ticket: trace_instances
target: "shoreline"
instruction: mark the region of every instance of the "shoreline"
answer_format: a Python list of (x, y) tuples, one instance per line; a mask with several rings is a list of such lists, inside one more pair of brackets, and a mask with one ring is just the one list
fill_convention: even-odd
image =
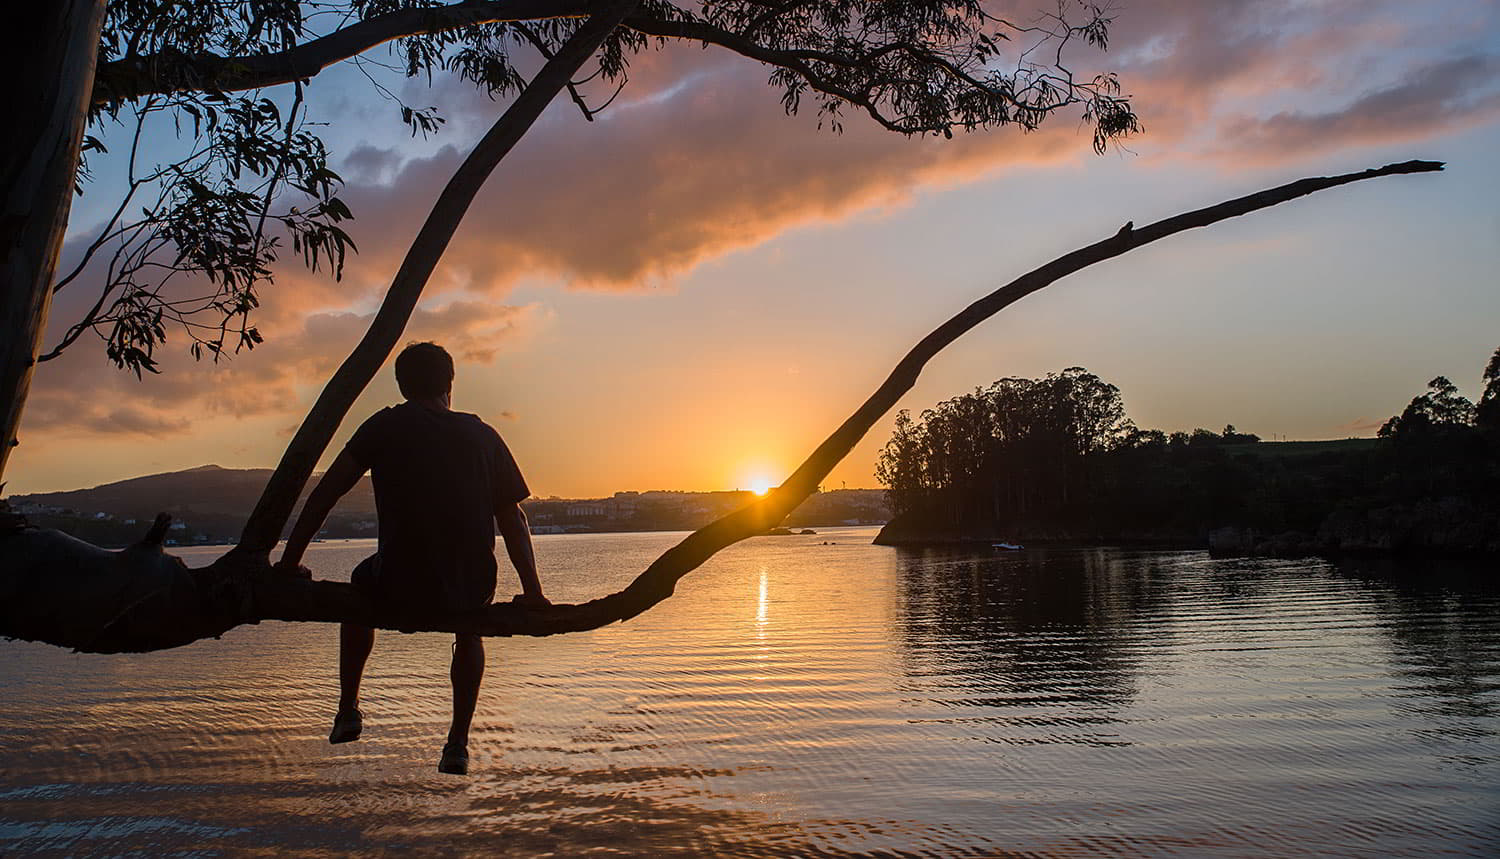
[(1161, 535), (1026, 536), (1023, 532), (992, 535), (914, 532), (891, 534), (884, 527), (874, 540), (873, 544), (902, 548), (978, 548), (1001, 542), (1020, 544), (1025, 549), (1071, 549), (1116, 548), (1206, 551), (1212, 559), (1263, 558), (1288, 560), (1318, 558), (1329, 561), (1353, 560), (1408, 559), (1490, 560), (1500, 558), (1500, 551), (1483, 547), (1419, 544), (1402, 544), (1388, 536), (1378, 540), (1328, 543), (1306, 533), (1290, 531), (1273, 534), (1260, 534), (1254, 529), (1234, 525), (1212, 530), (1203, 536)]
[[(841, 533), (852, 530), (883, 528), (886, 523), (876, 523), (853, 525), (843, 524), (800, 526), (788, 529), (791, 533), (785, 534), (768, 532), (756, 535), (777, 537), (792, 536), (814, 536), (826, 533)], [(695, 529), (689, 528), (657, 528), (653, 529), (621, 529), (578, 531), (569, 531), (557, 533), (533, 533), (531, 538), (607, 535), (672, 533), (691, 534)], [(166, 542), (163, 547), (170, 549), (208, 548), (234, 547), (238, 542), (233, 540), (199, 542)], [(327, 544), (356, 541), (378, 542), (378, 536), (371, 535), (353, 536), (324, 536), (313, 539), (310, 545)], [(111, 551), (120, 551), (134, 544), (102, 544), (98, 547)], [(813, 530), (813, 535), (801, 534), (802, 530)], [(67, 532), (61, 529), (52, 529)]]

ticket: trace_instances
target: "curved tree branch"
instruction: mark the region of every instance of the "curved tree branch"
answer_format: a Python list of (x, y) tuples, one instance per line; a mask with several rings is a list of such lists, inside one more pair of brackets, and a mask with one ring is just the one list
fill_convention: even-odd
[(300, 621), (352, 621), (375, 627), (411, 630), (542, 636), (591, 629), (636, 616), (672, 595), (676, 582), (721, 549), (771, 528), (801, 503), (878, 420), (913, 386), (926, 363), (946, 346), (1005, 307), (1081, 269), (1174, 234), (1270, 207), (1322, 190), (1370, 178), (1442, 170), (1441, 162), (1410, 161), (1355, 173), (1306, 179), (1156, 222), (1137, 231), (1130, 222), (1112, 236), (1053, 260), (979, 299), (926, 336), (897, 365), (884, 383), (777, 488), (761, 499), (698, 530), (663, 554), (622, 591), (581, 604), (528, 610), (512, 604), (496, 604), (471, 614), (442, 617), (396, 616), (367, 602), (351, 584), (296, 579), (273, 572), (262, 554), (247, 556), (233, 552), (206, 568), (191, 571), (147, 540), (119, 553), (107, 552), (54, 531), (28, 529), (0, 535), (0, 634), (99, 652), (140, 651), (176, 646), (221, 633), (237, 624), (269, 619)]
[(329, 381), (283, 455), (246, 524), (235, 554), (264, 557), (278, 540), (305, 483), (352, 403), (385, 361), (401, 335), (428, 280), (474, 198), (490, 174), (581, 67), (640, 0), (613, 0), (581, 26), (547, 63), (475, 147), (448, 182), (412, 244), (366, 334)]
[(591, 14), (595, 5), (588, 0), (469, 0), (443, 7), (406, 9), (372, 17), (277, 53), (230, 57), (214, 54), (192, 55), (178, 53), (128, 57), (100, 65), (91, 98), (95, 107), (148, 95), (198, 90), (241, 91), (277, 85), (313, 77), (325, 68), (393, 40), (410, 36), (441, 32), (479, 24), (580, 17)]
[[(555, 56), (544, 40), (531, 28), (521, 24), (516, 24), (515, 28), (533, 47), (544, 59), (551, 60)], [(577, 88), (579, 82), (570, 80), (566, 87), (571, 99), (581, 112), (586, 121), (594, 122), (596, 112), (590, 108)]]
[[(590, 0), (469, 0), (443, 7), (407, 9), (376, 16), (280, 52), (232, 57), (209, 54), (166, 53), (123, 58), (100, 66), (92, 99), (96, 107), (153, 94), (168, 94), (190, 90), (243, 91), (311, 78), (330, 65), (357, 56), (374, 47), (399, 38), (447, 31), (482, 24), (582, 17), (590, 12)], [(897, 42), (883, 45), (873, 52), (851, 55), (806, 48), (779, 48), (756, 42), (753, 34), (763, 22), (787, 10), (773, 5), (762, 19), (740, 34), (701, 20), (666, 19), (633, 12), (623, 25), (646, 36), (697, 41), (722, 47), (746, 57), (800, 74), (815, 91), (851, 102), (889, 130), (910, 134), (942, 131), (943, 126), (883, 115), (875, 104), (871, 92), (843, 87), (811, 66), (812, 62), (853, 71), (891, 53), (902, 52), (940, 69), (955, 80), (1009, 103), (1018, 115), (1032, 120), (1075, 102), (1076, 98), (1045, 105), (1027, 103), (1014, 91), (997, 89), (922, 45)], [(591, 120), (593, 113), (570, 88), (570, 94)], [(1090, 88), (1066, 82), (1068, 92)], [(524, 30), (521, 35), (536, 44), (535, 34)]]
[[(1102, 121), (1095, 137), (1095, 149), (1102, 153), (1106, 140), (1122, 131), (1140, 131), (1135, 117), (1122, 107), (1126, 100), (1115, 97), (1113, 78), (1105, 76), (1086, 83), (1044, 75), (1018, 91), (1009, 80), (985, 81), (924, 45), (902, 41), (888, 43), (862, 53), (838, 53), (826, 50), (768, 46), (747, 36), (703, 21), (662, 19), (636, 13), (625, 20), (624, 26), (648, 36), (689, 40), (715, 45), (799, 76), (812, 90), (856, 106), (885, 129), (909, 135), (939, 133), (951, 136), (953, 126), (975, 127), (980, 123), (956, 123), (950, 120), (888, 114), (881, 97), (889, 88), (912, 84), (898, 68), (847, 85), (839, 82), (831, 70), (867, 74), (878, 68), (880, 59), (896, 53), (941, 71), (945, 77), (1005, 106), (1005, 121), (1014, 121), (1026, 128), (1035, 128), (1047, 115), (1082, 102), (1090, 106), (1085, 118), (1091, 115)], [(1127, 117), (1123, 128), (1112, 129)]]

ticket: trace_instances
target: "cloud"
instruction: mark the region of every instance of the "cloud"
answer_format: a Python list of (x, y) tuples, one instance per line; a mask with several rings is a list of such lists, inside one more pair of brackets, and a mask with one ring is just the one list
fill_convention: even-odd
[[(1072, 114), (1059, 114), (1036, 134), (1003, 129), (945, 140), (902, 138), (851, 111), (843, 135), (818, 130), (815, 116), (786, 117), (763, 65), (717, 48), (673, 42), (631, 58), (632, 79), (617, 104), (589, 124), (561, 97), (488, 180), (435, 272), (429, 291), (496, 295), (528, 277), (583, 288), (637, 289), (672, 281), (711, 259), (764, 242), (787, 231), (901, 203), (918, 192), (1012, 169), (1089, 159), (1088, 134)], [(1155, 165), (1160, 160), (1198, 159), (1230, 167), (1305, 159), (1337, 149), (1438, 135), (1497, 116), (1500, 94), (1495, 85), (1497, 12), (1483, 0), (1455, 0), (1437, 17), (1392, 0), (1225, 0), (1133, 0), (1116, 11), (1110, 53), (1078, 45), (1069, 60), (1080, 74), (1116, 70), (1146, 123), (1146, 135), (1128, 144)], [(477, 137), (505, 107), (448, 76), (427, 90), (414, 80), (400, 85), (412, 104), (440, 104), (451, 121), (437, 139), (451, 142), (442, 148), (412, 144), (403, 129), (361, 137), (347, 127), (370, 128), (370, 105), (352, 99), (326, 117), (338, 139), (357, 141), (338, 158), (360, 252), (349, 260), (344, 282), (298, 277), (295, 313), (368, 307), (389, 282), (431, 206)], [(1013, 0), (1007, 14), (1024, 23), (1046, 4)]]
[(1361, 416), (1334, 427), (1335, 432), (1354, 436), (1363, 436), (1371, 434), (1380, 429), (1388, 419), (1372, 419), (1364, 416)]
[[(593, 124), (555, 108), (494, 174), (475, 203), (443, 261), (439, 288), (502, 289), (525, 276), (556, 278), (578, 287), (632, 289), (681, 274), (709, 258), (758, 243), (790, 227), (840, 219), (854, 212), (899, 202), (922, 187), (967, 177), (1002, 163), (1058, 161), (1087, 146), (1088, 134), (1063, 121), (1058, 129), (1025, 136), (1014, 132), (964, 136), (951, 141), (903, 138), (851, 117), (842, 135), (817, 131), (815, 117), (785, 117), (758, 66), (679, 47), (699, 64), (690, 83), (669, 96), (612, 109)], [(461, 162), (461, 152), (453, 148), (405, 163), (388, 186), (351, 187), (346, 195), (356, 214), (356, 236), (363, 250), (357, 263), (359, 272), (393, 271), (404, 245), (365, 237), (414, 235), (430, 200)]]
[(1330, 111), (1282, 111), (1266, 117), (1238, 116), (1225, 121), (1220, 127), (1220, 145), (1237, 156), (1270, 161), (1363, 143), (1381, 143), (1425, 138), (1436, 129), (1451, 130), (1500, 117), (1500, 88), (1486, 87), (1500, 70), (1500, 61), (1489, 55), (1470, 55), (1414, 69), (1402, 82), (1367, 93), (1342, 109)]
[(187, 432), (192, 422), (174, 412), (141, 405), (112, 405), (106, 402), (79, 402), (70, 396), (65, 398), (41, 396), (32, 399), (28, 404), (26, 415), (28, 427), (51, 429), (62, 426), (85, 433), (115, 436), (122, 434), (156, 437), (169, 436)]
[[(295, 322), (268, 329), (267, 342), (252, 351), (215, 362), (195, 362), (180, 353), (175, 341), (169, 341), (162, 357), (163, 373), (140, 380), (107, 364), (95, 345), (85, 340), (39, 368), (24, 418), (23, 434), (41, 432), (82, 436), (127, 433), (166, 437), (191, 433), (199, 419), (226, 417), (241, 418), (302, 414), (305, 387), (323, 384), (362, 336), (374, 314), (336, 311), (312, 313)], [(428, 339), (442, 343), (462, 362), (489, 363), (503, 349), (512, 348), (548, 318), (542, 308), (468, 299), (417, 309), (407, 330), (408, 340)]]
[[(880, 129), (860, 114), (846, 116), (842, 135), (817, 130), (815, 116), (785, 117), (761, 65), (723, 51), (678, 44), (635, 58), (635, 76), (620, 103), (589, 124), (561, 99), (490, 178), (445, 257), (434, 288), (500, 292), (524, 277), (557, 280), (578, 288), (637, 289), (673, 280), (702, 263), (795, 229), (901, 203), (920, 191), (1001, 171), (1088, 158), (1088, 131), (1063, 114), (1035, 134), (1003, 129), (946, 140), (905, 138)], [(1397, 4), (1339, 0), (1310, 4), (1276, 0), (1222, 3), (1138, 0), (1118, 12), (1111, 53), (1080, 49), (1079, 70), (1118, 70), (1147, 124), (1147, 134), (1129, 145), (1153, 159), (1187, 157), (1228, 166), (1293, 161), (1339, 149), (1439, 135), (1497, 115), (1493, 47), (1478, 48), (1459, 59), (1439, 57), (1472, 21), (1458, 13), (1436, 21)], [(390, 181), (349, 186), (362, 252), (354, 267), (367, 280), (389, 277), (428, 207), (464, 157), (456, 145), (419, 159), (358, 149), (350, 157), (357, 175), (388, 177)], [(501, 107), (450, 82), (437, 94), (473, 133), (500, 113)], [(1458, 4), (1453, 11), (1479, 16), (1478, 27), (1495, 29), (1482, 4)]]
[(361, 143), (352, 148), (342, 159), (343, 172), (345, 180), (358, 183), (373, 182), (388, 183), (392, 174), (400, 165), (402, 160), (399, 154), (393, 150), (379, 148), (368, 144)]

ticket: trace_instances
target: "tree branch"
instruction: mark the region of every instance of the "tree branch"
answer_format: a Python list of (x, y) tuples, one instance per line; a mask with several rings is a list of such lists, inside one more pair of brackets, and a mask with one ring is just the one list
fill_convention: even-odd
[(914, 59), (940, 70), (951, 79), (1004, 103), (1016, 121), (1028, 128), (1034, 127), (1043, 116), (1080, 102), (1079, 92), (1098, 97), (1097, 85), (1061, 81), (1065, 96), (1049, 103), (1024, 101), (1008, 86), (999, 87), (975, 77), (951, 61), (920, 45), (901, 42), (887, 43), (865, 54), (850, 55), (815, 49), (770, 47), (745, 36), (701, 21), (667, 20), (636, 14), (626, 20), (623, 26), (649, 36), (692, 40), (721, 47), (760, 62), (796, 73), (815, 91), (843, 100), (859, 108), (887, 130), (908, 134), (947, 132), (954, 123), (943, 121), (919, 122), (910, 117), (891, 117), (882, 112), (876, 95), (891, 84), (912, 82), (890, 78), (864, 82), (863, 89), (852, 89), (836, 82), (813, 65), (818, 63), (851, 71), (867, 70), (875, 67), (874, 61), (893, 53), (904, 53)]
[(400, 337), (429, 278), (475, 196), (492, 171), (627, 14), (637, 6), (640, 0), (612, 0), (597, 11), (568, 39), (490, 129), (450, 179), (413, 242), (365, 336), (332, 377), (288, 447), (245, 526), (235, 553), (264, 557), (276, 543), (302, 489), (350, 406), (382, 365)]
[[(542, 38), (536, 34), (534, 30), (522, 24), (517, 24), (515, 28), (533, 47), (545, 60), (551, 60), (555, 56)], [(581, 112), (586, 121), (594, 122), (595, 111), (591, 110), (577, 88), (576, 82), (570, 80), (566, 87), (571, 99)]]
[(95, 107), (152, 94), (164, 94), (195, 90), (240, 91), (282, 84), (313, 77), (324, 68), (395, 39), (450, 30), (472, 25), (513, 21), (584, 17), (596, 4), (587, 0), (467, 0), (444, 7), (406, 9), (372, 17), (278, 53), (230, 57), (213, 54), (192, 55), (169, 53), (127, 57), (99, 66), (91, 101)]
[(380, 628), (504, 635), (542, 636), (591, 629), (635, 617), (673, 594), (676, 582), (721, 549), (774, 526), (807, 498), (878, 420), (913, 386), (926, 363), (946, 346), (1005, 307), (1081, 269), (1174, 234), (1274, 206), (1314, 192), (1370, 178), (1442, 170), (1441, 162), (1410, 161), (1360, 172), (1302, 180), (1173, 217), (1136, 230), (1130, 222), (1112, 236), (1053, 260), (974, 302), (921, 340), (896, 366), (884, 383), (777, 488), (761, 499), (698, 530), (661, 556), (623, 590), (582, 604), (528, 610), (512, 604), (496, 604), (468, 615), (443, 617), (396, 616), (367, 602), (351, 584), (301, 580), (273, 572), (260, 555), (232, 552), (209, 567), (191, 571), (147, 541), (119, 553), (108, 553), (55, 531), (21, 530), (0, 538), (0, 635), (101, 652), (138, 651), (176, 646), (219, 634), (235, 625), (269, 619), (300, 621), (351, 621)]
[[(572, 18), (588, 14), (591, 0), (467, 0), (445, 7), (403, 10), (373, 17), (278, 53), (232, 57), (170, 53), (124, 58), (100, 66), (92, 99), (95, 107), (148, 95), (198, 90), (241, 91), (311, 78), (327, 66), (356, 56), (383, 43), (403, 37), (447, 31), (478, 24)], [(865, 56), (850, 56), (822, 50), (768, 47), (745, 34), (729, 31), (704, 21), (664, 19), (632, 13), (623, 25), (646, 36), (701, 41), (801, 75), (814, 90), (849, 102), (861, 108), (886, 129), (908, 134), (941, 131), (943, 127), (883, 116), (868, 92), (860, 92), (837, 84), (808, 64), (819, 63), (855, 70), (884, 55), (898, 50), (940, 69), (955, 80), (1008, 102), (1017, 112), (1038, 116), (1072, 104), (1071, 98), (1046, 106), (1024, 103), (1014, 92), (998, 90), (921, 45), (898, 43), (884, 45)], [(570, 94), (590, 120), (595, 113), (570, 86)], [(785, 11), (782, 7), (770, 6), (767, 16)], [(522, 35), (536, 45), (535, 34), (524, 30)], [(759, 22), (746, 29), (752, 34)]]

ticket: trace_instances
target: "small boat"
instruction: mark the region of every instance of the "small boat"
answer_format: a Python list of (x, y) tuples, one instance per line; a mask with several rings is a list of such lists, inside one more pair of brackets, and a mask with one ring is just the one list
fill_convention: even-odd
[(992, 548), (1002, 550), (1014, 551), (1023, 550), (1024, 546), (1019, 544), (1004, 542), (996, 542), (992, 544)]

